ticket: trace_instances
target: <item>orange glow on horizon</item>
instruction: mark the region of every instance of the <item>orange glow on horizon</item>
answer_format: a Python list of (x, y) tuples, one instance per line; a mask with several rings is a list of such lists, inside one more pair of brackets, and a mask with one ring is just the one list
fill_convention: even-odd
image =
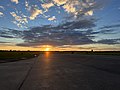
[(0, 45), (0, 50), (8, 50), (9, 52), (9, 50), (24, 51), (29, 51), (27, 50), (32, 51), (47, 51), (45, 52), (50, 51), (91, 51), (92, 48), (90, 48), (91, 46), (96, 48), (93, 49), (96, 51), (115, 51), (113, 50), (117, 51), (120, 51), (119, 45), (115, 45), (117, 46), (115, 47), (112, 45), (97, 44), (85, 45), (72, 45), (71, 47), (67, 46), (69, 47), (66, 46), (65, 48), (61, 47), (54, 46), (50, 45), (42, 45), (35, 47), (37, 48), (31, 47), (25, 47), (13, 45), (9, 45), (5, 44), (4, 45)]
[(45, 48), (44, 52), (45, 51), (49, 51), (51, 49), (49, 48)]
[(44, 45), (40, 48), (42, 48), (42, 51), (51, 51), (53, 47), (50, 45)]

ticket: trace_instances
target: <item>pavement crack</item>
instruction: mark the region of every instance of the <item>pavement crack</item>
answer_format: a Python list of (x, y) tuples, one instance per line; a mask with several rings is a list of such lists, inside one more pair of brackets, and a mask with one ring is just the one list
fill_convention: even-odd
[(25, 77), (19, 85), (17, 90), (20, 90), (26, 80), (30, 73), (36, 61), (37, 60), (35, 60), (28, 71)]

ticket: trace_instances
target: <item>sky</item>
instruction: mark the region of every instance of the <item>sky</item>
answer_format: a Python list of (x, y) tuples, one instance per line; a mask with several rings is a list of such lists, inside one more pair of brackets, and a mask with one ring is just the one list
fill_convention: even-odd
[(0, 0), (0, 50), (29, 50), (42, 51), (46, 50), (46, 48), (51, 51), (88, 51), (92, 50), (101, 51), (120, 51), (120, 0)]

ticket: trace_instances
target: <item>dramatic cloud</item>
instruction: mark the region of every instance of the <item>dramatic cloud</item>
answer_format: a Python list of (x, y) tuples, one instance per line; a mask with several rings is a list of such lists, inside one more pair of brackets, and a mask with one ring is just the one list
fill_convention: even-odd
[(45, 25), (43, 26), (30, 28), (29, 30), (19, 31), (21, 30), (15, 30), (7, 28), (2, 28), (6, 30), (0, 32), (0, 37), (5, 38), (20, 38), (25, 42), (21, 43), (17, 43), (16, 45), (18, 46), (27, 47), (38, 47), (44, 45), (50, 45), (54, 46), (61, 47), (68, 45), (79, 45), (96, 44), (105, 44), (109, 45), (116, 44), (120, 44), (120, 39), (104, 39), (96, 41), (92, 40), (97, 37), (93, 36), (96, 34), (107, 32), (107, 31), (102, 32), (98, 31), (94, 31), (93, 29), (96, 25), (95, 24), (96, 20), (92, 19), (86, 19), (79, 21), (81, 20), (76, 21), (66, 22), (56, 26), (50, 25)]
[[(23, 32), (21, 31), (9, 29), (6, 28), (7, 32), (3, 32), (3, 30), (0, 34), (1, 35), (0, 37), (8, 38), (12, 38), (16, 37), (16, 38), (18, 37), (24, 40), (24, 43), (20, 43), (16, 45), (21, 46), (26, 46), (26, 47), (28, 46), (33, 47), (43, 45), (51, 45), (55, 46), (70, 45), (78, 45), (89, 44), (94, 43), (94, 41), (90, 39), (95, 37), (93, 36), (92, 35), (93, 30), (90, 28), (95, 27), (94, 21), (92, 20), (81, 20), (83, 21), (79, 21), (67, 22), (63, 24), (57, 26), (47, 25), (43, 25), (45, 26), (31, 28), (30, 30), (24, 31)], [(86, 29), (86, 31), (80, 31), (80, 29), (83, 30), (81, 29)]]

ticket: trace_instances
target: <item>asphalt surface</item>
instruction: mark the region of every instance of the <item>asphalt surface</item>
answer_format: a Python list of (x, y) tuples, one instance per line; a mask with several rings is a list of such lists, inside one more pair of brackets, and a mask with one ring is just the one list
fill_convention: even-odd
[(46, 54), (41, 54), (39, 57), (34, 59), (17, 62), (12, 62), (8, 63), (0, 64), (0, 90), (120, 90), (120, 56), (94, 55), (90, 55), (70, 54), (52, 54), (48, 52), (44, 53)]

